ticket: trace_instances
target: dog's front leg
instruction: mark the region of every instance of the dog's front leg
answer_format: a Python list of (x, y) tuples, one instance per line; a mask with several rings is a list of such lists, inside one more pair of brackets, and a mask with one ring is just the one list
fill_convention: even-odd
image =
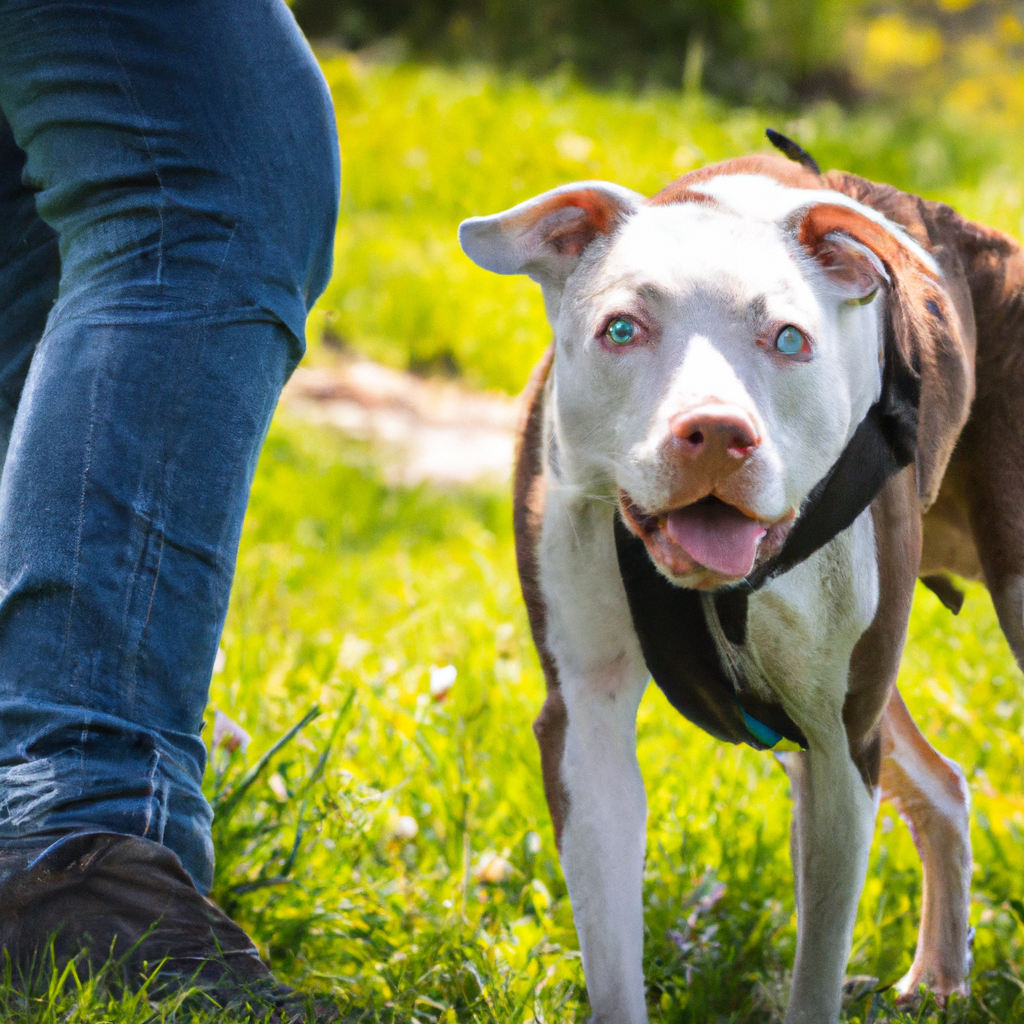
[(642, 876), (645, 846), (646, 799), (635, 751), (635, 716), (645, 680), (622, 678), (617, 665), (605, 677), (594, 680), (567, 680), (563, 683), (567, 708), (562, 778), (567, 806), (561, 841), (561, 860), (570, 895), (594, 1020), (603, 1024), (644, 1024), (646, 1013), (642, 967), (643, 924), (642, 911)]
[(614, 548), (611, 512), (606, 504), (587, 501), (568, 503), (557, 492), (546, 508), (538, 569), (543, 603), (536, 602), (532, 610), (548, 676), (549, 696), (534, 728), (541, 748), (546, 794), (558, 836), (561, 861), (570, 896), (594, 1019), (605, 1024), (644, 1024), (646, 1017), (642, 965), (642, 876), (645, 844), (646, 800), (636, 754), (635, 726), (637, 709), (649, 678), (632, 624)]
[(813, 741), (810, 751), (785, 755), (785, 765), (791, 781), (794, 804), (791, 844), (796, 890), (798, 937), (790, 1001), (785, 1024), (830, 1024), (839, 1020), (841, 993), (860, 894), (864, 883), (877, 806), (848, 753), (845, 733), (839, 733), (832, 742), (817, 748)]

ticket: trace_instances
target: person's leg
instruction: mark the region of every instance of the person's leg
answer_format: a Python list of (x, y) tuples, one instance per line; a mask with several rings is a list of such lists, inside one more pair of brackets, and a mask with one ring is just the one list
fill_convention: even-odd
[(278, 393), (301, 354), (305, 312), (326, 284), (337, 202), (338, 160), (329, 97), (314, 61), (281, 0), (98, 0), (92, 3), (0, 0), (0, 105), (27, 160), (23, 175), (42, 218), (58, 235), (63, 269), (60, 290), (21, 396), (0, 488), (0, 851), (40, 846), (73, 832), (111, 832), (146, 837), (172, 849), (203, 893), (212, 881), (211, 814), (200, 788), (206, 752), (199, 736), (252, 474)]
[(5, 458), (15, 414), (33, 352), (43, 332), (48, 315), (58, 295), (60, 263), (56, 233), (38, 217), (33, 192), (21, 183), (25, 154), (16, 145), (9, 124), (0, 112), (0, 468)]

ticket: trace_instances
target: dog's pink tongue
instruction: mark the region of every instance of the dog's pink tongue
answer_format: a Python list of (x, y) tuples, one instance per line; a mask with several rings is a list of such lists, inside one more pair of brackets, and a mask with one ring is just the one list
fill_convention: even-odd
[(759, 542), (766, 532), (766, 528), (734, 507), (721, 502), (710, 502), (697, 504), (673, 511), (667, 517), (666, 532), (696, 563), (723, 575), (740, 577), (748, 575), (753, 568)]

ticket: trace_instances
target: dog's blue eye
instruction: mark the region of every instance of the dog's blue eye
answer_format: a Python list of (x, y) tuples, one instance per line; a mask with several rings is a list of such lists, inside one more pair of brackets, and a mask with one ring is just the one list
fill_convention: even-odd
[(634, 339), (636, 332), (636, 325), (629, 320), (624, 318), (615, 318), (608, 326), (606, 330), (606, 334), (613, 343), (617, 345), (627, 345)]
[(775, 345), (778, 351), (787, 355), (794, 355), (801, 351), (804, 345), (804, 337), (800, 331), (792, 325), (788, 325), (782, 329), (776, 339)]

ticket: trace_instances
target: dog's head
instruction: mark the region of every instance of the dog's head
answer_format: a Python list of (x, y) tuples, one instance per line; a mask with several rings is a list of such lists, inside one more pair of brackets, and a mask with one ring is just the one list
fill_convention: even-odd
[(614, 497), (629, 528), (643, 539), (655, 563), (668, 578), (690, 588), (713, 589), (736, 582), (779, 550), (806, 497), (834, 463), (881, 392), (908, 436), (895, 440), (915, 452), (919, 496), (925, 506), (934, 498), (970, 401), (970, 369), (936, 261), (898, 226), (841, 193), (816, 187), (820, 180), (806, 173), (795, 185), (792, 172), (768, 158), (754, 163), (725, 164), (686, 176), (651, 200), (609, 183), (586, 182), (553, 190), (501, 214), (467, 220), (459, 231), (464, 251), (481, 266), (500, 273), (525, 273), (541, 283), (556, 339), (554, 417), (560, 482), (587, 494)]

